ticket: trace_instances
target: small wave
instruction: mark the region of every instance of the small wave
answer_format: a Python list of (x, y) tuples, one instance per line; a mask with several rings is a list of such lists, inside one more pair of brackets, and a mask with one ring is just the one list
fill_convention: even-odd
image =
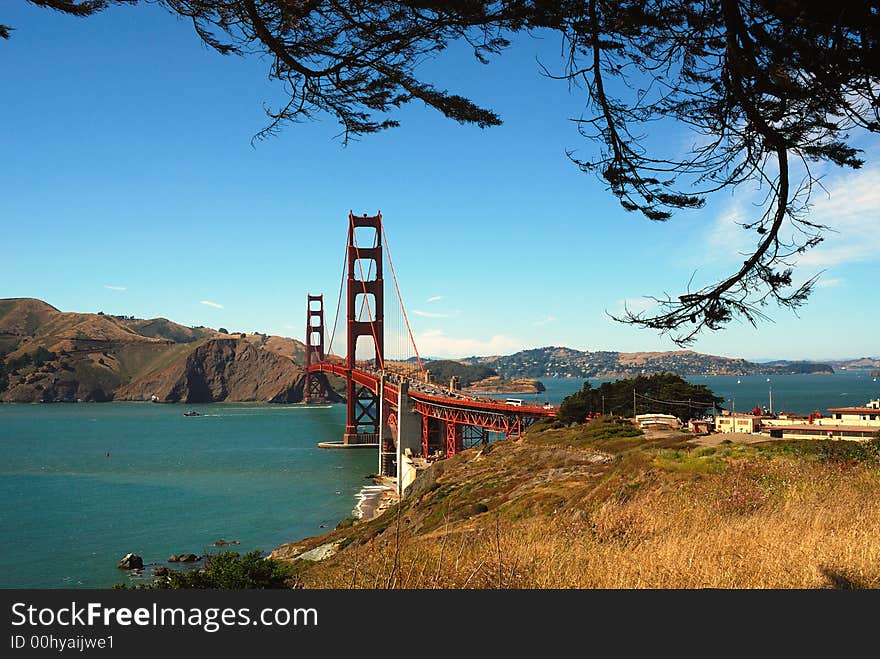
[(352, 513), (356, 518), (361, 519), (366, 512), (365, 507), (375, 508), (378, 504), (382, 496), (382, 492), (393, 490), (390, 487), (381, 485), (364, 485), (355, 496), (357, 503)]

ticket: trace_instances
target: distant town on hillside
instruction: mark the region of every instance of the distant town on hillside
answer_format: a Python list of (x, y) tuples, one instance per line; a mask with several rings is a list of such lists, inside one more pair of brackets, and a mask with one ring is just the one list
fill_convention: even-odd
[(703, 354), (688, 350), (660, 352), (581, 351), (565, 347), (552, 346), (521, 351), (507, 356), (474, 356), (459, 360), (469, 364), (490, 366), (504, 378), (523, 377), (533, 378), (550, 377), (599, 378), (608, 377), (626, 378), (649, 373), (668, 372), (684, 375), (766, 375), (799, 374), (832, 374), (836, 370), (880, 368), (880, 359), (867, 357), (844, 361), (823, 362), (778, 360), (764, 363), (751, 362), (744, 359)]

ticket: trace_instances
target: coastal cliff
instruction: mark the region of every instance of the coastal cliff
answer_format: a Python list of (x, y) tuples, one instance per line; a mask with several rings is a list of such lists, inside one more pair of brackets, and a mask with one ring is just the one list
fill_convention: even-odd
[(297, 387), (302, 375), (302, 368), (291, 360), (272, 352), (259, 349), (244, 339), (222, 338), (208, 340), (199, 344), (182, 359), (178, 359), (168, 367), (142, 376), (115, 391), (115, 400), (151, 400), (154, 396), (161, 402), (207, 403), (222, 401), (250, 401), (295, 402), (302, 399), (302, 384)]

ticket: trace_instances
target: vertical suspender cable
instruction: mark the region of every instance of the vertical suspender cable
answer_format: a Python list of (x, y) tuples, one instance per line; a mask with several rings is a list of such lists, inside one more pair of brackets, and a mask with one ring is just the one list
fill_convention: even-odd
[(346, 277), (348, 253), (348, 246), (346, 243), (346, 248), (344, 252), (344, 256), (342, 273), (340, 283), (337, 305), (333, 328), (329, 345), (329, 352), (332, 353), (334, 340), (341, 307), (341, 300)]
[(388, 259), (396, 291), (408, 333), (415, 352), (420, 374), (424, 369), (413, 336), (400, 292), (393, 264), (390, 253), (390, 249), (384, 229), (384, 223), (381, 226), (383, 241)]

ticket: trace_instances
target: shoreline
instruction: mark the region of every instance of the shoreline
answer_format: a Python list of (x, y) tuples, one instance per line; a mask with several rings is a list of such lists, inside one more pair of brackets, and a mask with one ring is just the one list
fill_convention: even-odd
[(397, 501), (396, 489), (385, 479), (375, 478), (373, 484), (363, 486), (355, 496), (357, 502), (352, 512), (358, 521), (367, 521), (380, 515), (384, 510)]

